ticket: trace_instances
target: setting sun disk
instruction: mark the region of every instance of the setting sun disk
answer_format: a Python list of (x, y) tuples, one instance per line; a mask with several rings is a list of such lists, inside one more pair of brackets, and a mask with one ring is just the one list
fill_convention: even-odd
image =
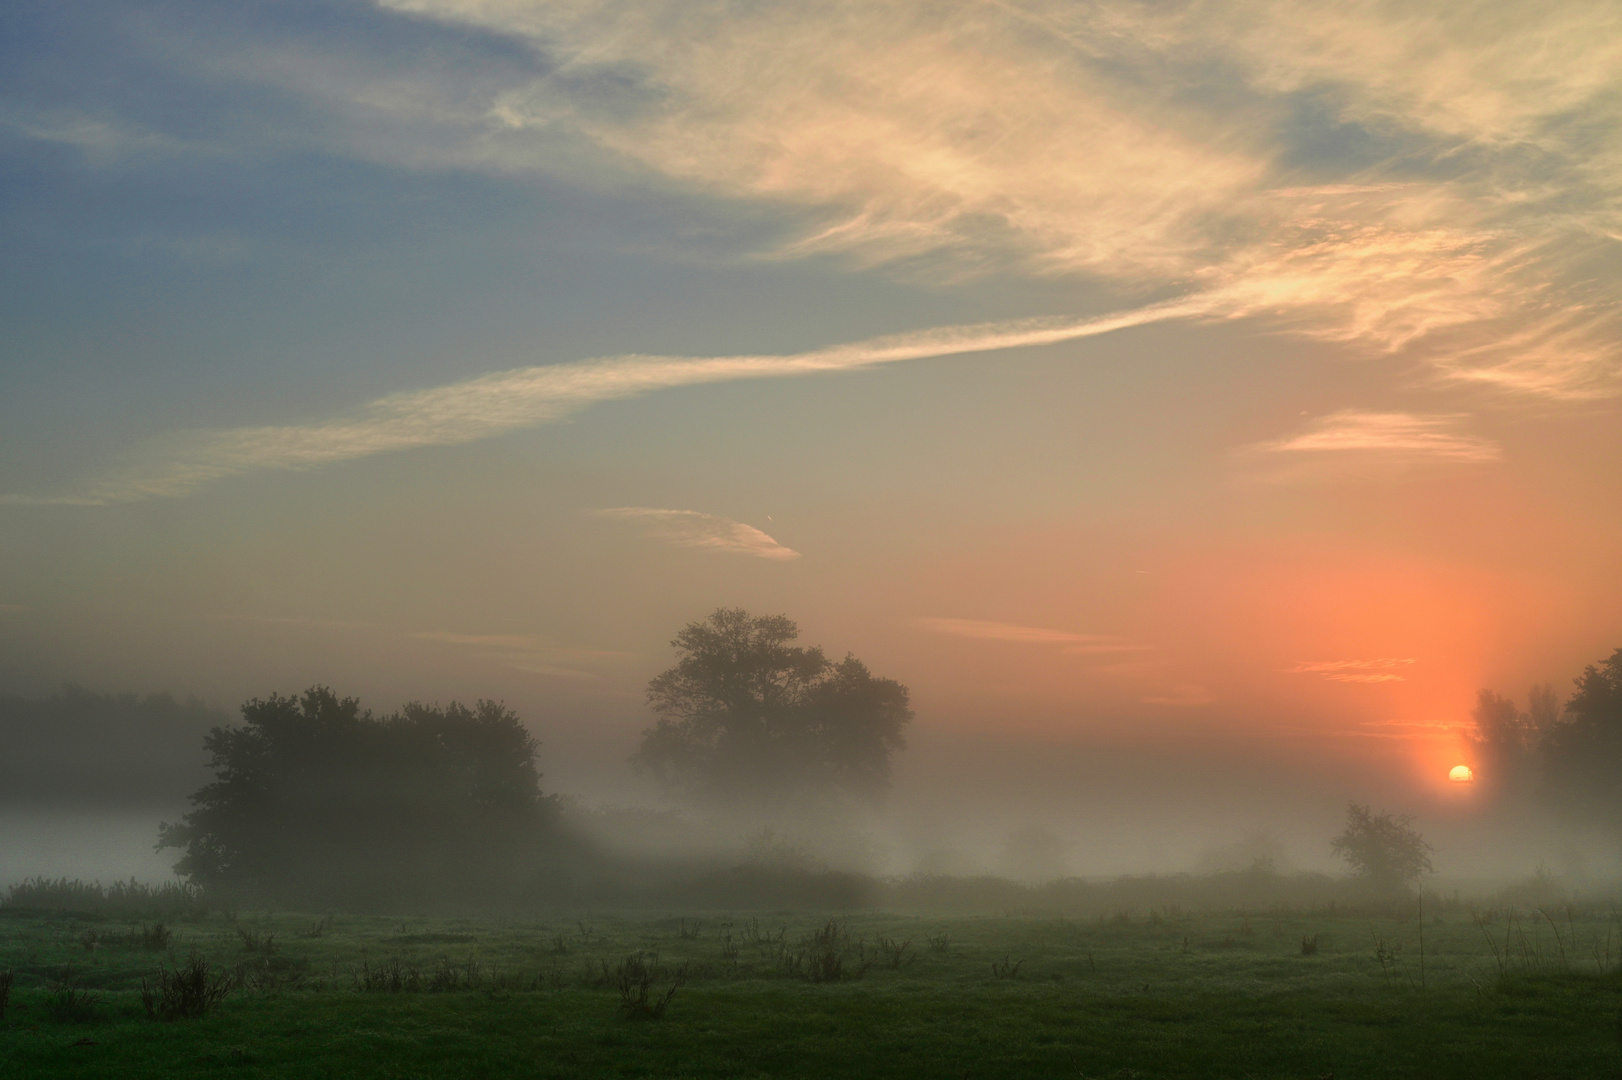
[(1449, 780), (1456, 783), (1467, 783), (1474, 780), (1473, 771), (1468, 765), (1456, 765), (1449, 772)]

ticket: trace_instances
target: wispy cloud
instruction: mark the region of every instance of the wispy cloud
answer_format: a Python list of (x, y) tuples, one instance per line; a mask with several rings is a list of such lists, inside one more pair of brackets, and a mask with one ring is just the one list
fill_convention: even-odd
[(627, 655), (616, 651), (587, 649), (563, 644), (541, 636), (517, 634), (480, 634), (435, 630), (404, 630), (376, 622), (335, 620), (306, 616), (273, 616), (249, 614), (227, 614), (209, 617), (219, 621), (318, 631), (358, 632), (395, 641), (414, 641), (446, 646), (479, 656), (488, 661), (517, 670), (571, 680), (595, 680), (603, 677), (588, 669), (593, 665)]
[[(952, 5), (923, 0), (750, 6), (592, 0), (540, 5), (521, 0), (383, 0), (384, 7), (424, 18), (471, 25), (527, 43), (553, 64), (550, 74), (492, 94), (477, 120), (478, 144), (567, 132), (649, 172), (720, 195), (801, 211), (813, 221), (779, 256), (838, 250), (875, 263), (929, 257), (968, 269), (1007, 266), (1217, 294), (1227, 312), (1269, 318), (1305, 334), (1387, 350), (1410, 348), (1440, 376), (1544, 395), (1576, 397), (1616, 393), (1622, 369), (1618, 305), (1591, 285), (1622, 225), (1622, 10), (1609, 0), (1558, 0), (1536, 8), (1476, 0), (1346, 5), (1335, 0), (1230, 0), (1220, 3), (1028, 0)], [(625, 88), (606, 105), (597, 78)]]
[(120, 118), (91, 115), (77, 110), (40, 111), (32, 110), (22, 111), (12, 106), (0, 108), (0, 131), (8, 131), (28, 139), (71, 147), (81, 152), (87, 161), (96, 165), (109, 165), (139, 156), (168, 157), (180, 151), (199, 152), (202, 148)]
[(1058, 343), (1169, 319), (1197, 317), (1210, 309), (1201, 301), (1176, 301), (1099, 317), (1021, 320), (949, 327), (876, 338), (794, 354), (711, 357), (626, 356), (516, 369), (445, 386), (383, 397), (348, 415), (306, 425), (268, 426), (179, 433), (129, 454), (132, 464), (77, 489), (54, 495), (3, 495), (0, 503), (100, 505), (187, 495), (210, 481), (267, 469), (306, 469), (387, 452), (467, 443), (554, 421), (593, 404), (679, 386), (747, 379), (803, 376), (919, 359)]
[(1304, 673), (1317, 674), (1330, 681), (1358, 683), (1376, 683), (1405, 681), (1405, 677), (1390, 670), (1405, 668), (1417, 662), (1412, 658), (1375, 658), (1371, 659), (1347, 659), (1327, 661), (1302, 661), (1282, 670), (1288, 673)]
[(1241, 450), (1241, 460), (1262, 466), (1266, 474), (1275, 479), (1301, 479), (1350, 473), (1364, 474), (1430, 464), (1483, 464), (1501, 459), (1502, 450), (1494, 441), (1463, 431), (1464, 415), (1427, 415), (1346, 409), (1316, 419), (1296, 434), (1252, 445)]
[(1194, 684), (1178, 684), (1162, 693), (1141, 698), (1142, 703), (1156, 705), (1176, 707), (1195, 707), (1212, 703), (1217, 700), (1216, 695), (1206, 687)]
[(913, 620), (913, 625), (928, 632), (977, 640), (1039, 645), (1059, 646), (1062, 653), (1081, 655), (1104, 654), (1146, 651), (1149, 647), (1124, 642), (1114, 636), (1081, 634), (1066, 631), (999, 622), (956, 618), (924, 617)]
[[(394, 394), (328, 421), (179, 434), (132, 455), (130, 467), (64, 494), (0, 497), (5, 502), (102, 504), (187, 494), (208, 481), (263, 469), (307, 468), (392, 450), (463, 443), (553, 420), (592, 404), (681, 385), (857, 368), (886, 362), (1069, 340), (1168, 318), (1249, 319), (1356, 349), (1406, 355), (1440, 379), (1553, 398), (1613, 396), (1622, 386), (1622, 308), (1608, 287), (1622, 230), (1622, 9), (1611, 0), (1555, 0), (1535, 6), (1468, 0), (1346, 4), (1333, 0), (1229, 0), (1220, 3), (874, 0), (838, 4), (704, 5), (668, 0), (379, 0), (398, 15), (481, 30), (521, 44), (541, 62), (449, 60), (413, 70), (322, 51), (255, 48), (205, 61), (308, 100), (323, 148), (411, 167), (479, 168), (507, 175), (583, 170), (770, 208), (798, 231), (766, 257), (793, 258), (830, 251), (915, 272), (1065, 275), (1140, 297), (1180, 296), (1115, 316), (952, 327), (786, 355), (603, 358), (502, 372), (454, 385)], [(1268, 450), (1297, 457), (1380, 453), (1389, 461), (1491, 461), (1498, 449), (1439, 418), (1349, 412)], [(65, 113), (5, 119), (14, 131), (114, 158), (162, 149), (171, 136), (101, 117)]]
[(636, 507), (623, 507), (593, 511), (596, 516), (632, 522), (649, 536), (677, 546), (784, 561), (801, 558), (801, 553), (779, 543), (768, 534), (752, 526), (727, 518), (689, 510)]
[(472, 634), (442, 631), (422, 631), (404, 635), (411, 639), (454, 646), (481, 654), (504, 666), (531, 673), (572, 680), (597, 680), (603, 676), (584, 668), (585, 664), (624, 655), (613, 651), (589, 650), (561, 645), (546, 638), (526, 635), (496, 634)]

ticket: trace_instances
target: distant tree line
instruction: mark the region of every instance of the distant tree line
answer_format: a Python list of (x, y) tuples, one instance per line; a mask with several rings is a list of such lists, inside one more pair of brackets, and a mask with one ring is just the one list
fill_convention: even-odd
[(167, 694), (98, 694), (70, 684), (43, 700), (0, 695), (0, 806), (143, 809), (169, 813), (176, 802), (208, 778), (207, 758), (201, 742), (209, 730), (226, 722), (226, 713), (195, 700), (178, 700)]
[(1621, 647), (1599, 665), (1589, 665), (1575, 682), (1575, 691), (1562, 706), (1552, 686), (1533, 686), (1524, 711), (1512, 700), (1487, 689), (1480, 692), (1473, 715), (1472, 742), (1476, 780), (1494, 802), (1510, 807), (1540, 803), (1574, 820), (1584, 820), (1614, 829), (1622, 828), (1622, 694), (1622, 651)]

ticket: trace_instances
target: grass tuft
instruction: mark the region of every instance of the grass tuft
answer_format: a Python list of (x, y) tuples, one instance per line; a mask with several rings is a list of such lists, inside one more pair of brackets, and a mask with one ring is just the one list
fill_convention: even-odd
[(170, 969), (160, 965), (154, 986), (142, 979), (141, 1000), (146, 1013), (149, 1017), (166, 1021), (200, 1018), (216, 1010), (237, 985), (235, 973), (221, 969), (211, 969), (205, 957), (193, 954), (184, 965)]

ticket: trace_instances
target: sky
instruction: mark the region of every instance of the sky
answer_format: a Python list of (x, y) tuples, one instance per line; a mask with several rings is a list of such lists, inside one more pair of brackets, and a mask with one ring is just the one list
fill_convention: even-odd
[(1622, 8), (1607, 0), (1536, 4), (1247, 0), (765, 3), (464, 0), (19, 3), (0, 17), (0, 690), (42, 695), (68, 679), (101, 691), (171, 691), (224, 705), (322, 682), (384, 711), (409, 700), (503, 698), (537, 727), (549, 784), (601, 800), (645, 798), (625, 760), (650, 718), (641, 695), (680, 626), (724, 604), (797, 619), (805, 639), (907, 684), (917, 713), (894, 797), (916, 808), (969, 789), (1009, 807), (1030, 791), (1101, 799), (1116, 760), (1156, 791), (1310, 799), (1329, 822), (1350, 797), (1444, 813), (1477, 689), (1560, 688), (1622, 642)]

